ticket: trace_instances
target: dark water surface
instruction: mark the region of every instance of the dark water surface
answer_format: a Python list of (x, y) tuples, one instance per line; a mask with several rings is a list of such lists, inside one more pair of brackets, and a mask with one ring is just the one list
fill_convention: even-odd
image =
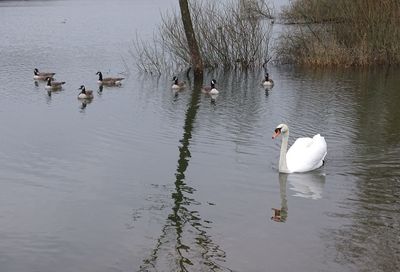
[[(136, 32), (150, 36), (162, 10), (175, 6), (177, 1), (118, 0), (114, 1), (0, 1), (0, 92), (0, 251), (0, 272), (143, 271), (400, 271), (400, 265), (400, 71), (380, 69), (365, 71), (317, 71), (270, 67), (270, 73), (275, 82), (274, 88), (267, 93), (258, 86), (262, 73), (217, 72), (206, 75), (206, 81), (216, 77), (221, 92), (215, 102), (203, 94), (192, 93), (190, 88), (175, 95), (170, 89), (171, 75), (159, 78), (136, 75), (128, 52)], [(304, 174), (279, 175), (277, 171), (280, 141), (271, 139), (273, 129), (283, 121), (291, 127), (290, 145), (295, 138), (322, 133), (328, 144), (327, 163), (321, 170)], [(56, 78), (67, 82), (63, 90), (48, 96), (43, 83), (35, 85), (31, 75), (34, 67), (57, 72)], [(97, 69), (108, 75), (123, 74), (126, 78), (122, 87), (97, 89)], [(95, 99), (84, 107), (76, 98), (80, 84), (95, 90)], [(282, 222), (272, 221), (272, 208), (283, 209)]]

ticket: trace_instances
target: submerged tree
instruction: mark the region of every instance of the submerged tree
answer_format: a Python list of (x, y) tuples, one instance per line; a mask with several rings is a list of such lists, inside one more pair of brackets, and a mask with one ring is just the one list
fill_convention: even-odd
[(202, 59), (199, 48), (194, 31), (191, 17), (189, 7), (187, 0), (179, 0), (180, 9), (181, 13), (182, 21), (184, 28), (187, 41), (191, 57), (192, 66), (194, 70), (195, 75), (203, 75), (203, 64)]
[[(147, 42), (137, 37), (133, 44), (134, 48), (131, 52), (135, 59), (139, 71), (159, 74), (169, 70), (183, 70), (193, 65), (191, 56), (201, 56), (202, 61), (205, 68), (237, 68), (246, 69), (254, 67), (260, 67), (265, 61), (270, 59), (270, 52), (269, 48), (272, 26), (272, 10), (267, 5), (265, 0), (243, 0), (215, 1), (211, 0), (187, 1), (179, 1), (186, 2), (185, 9), (181, 9), (181, 14), (169, 13), (163, 15), (161, 24), (152, 41)], [(192, 28), (188, 28), (182, 22), (188, 14), (192, 18)], [(197, 39), (198, 51), (187, 44), (191, 38)]]

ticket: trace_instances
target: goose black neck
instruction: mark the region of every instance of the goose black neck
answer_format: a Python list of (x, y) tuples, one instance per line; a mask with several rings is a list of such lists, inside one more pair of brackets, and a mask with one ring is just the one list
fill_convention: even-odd
[(176, 78), (174, 82), (175, 85), (178, 85), (178, 79)]
[(99, 77), (99, 81), (102, 81), (103, 77), (102, 79), (102, 73), (100, 72), (98, 73)]

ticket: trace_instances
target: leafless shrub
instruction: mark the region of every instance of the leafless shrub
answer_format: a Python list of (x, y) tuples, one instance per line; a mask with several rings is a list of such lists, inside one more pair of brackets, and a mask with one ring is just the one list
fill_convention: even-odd
[[(272, 26), (270, 19), (273, 18), (272, 9), (262, 0), (233, 0), (222, 3), (211, 0), (204, 0), (200, 1), (191, 1), (190, 6), (194, 29), (205, 68), (237, 68), (246, 69), (260, 65), (270, 59), (269, 45)], [(178, 12), (171, 12), (163, 15), (161, 24), (157, 33), (149, 43), (137, 37), (133, 44), (132, 54), (136, 61), (139, 71), (154, 73), (161, 73), (167, 69), (181, 70), (190, 66), (190, 56), (180, 16)]]

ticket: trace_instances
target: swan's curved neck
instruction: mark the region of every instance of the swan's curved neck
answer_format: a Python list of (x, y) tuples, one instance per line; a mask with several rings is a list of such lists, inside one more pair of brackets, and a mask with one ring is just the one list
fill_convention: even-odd
[(286, 173), (290, 172), (288, 168), (287, 167), (287, 163), (286, 156), (288, 144), (289, 131), (285, 132), (287, 133), (282, 133), (282, 141), (280, 154), (279, 165), (279, 172)]

